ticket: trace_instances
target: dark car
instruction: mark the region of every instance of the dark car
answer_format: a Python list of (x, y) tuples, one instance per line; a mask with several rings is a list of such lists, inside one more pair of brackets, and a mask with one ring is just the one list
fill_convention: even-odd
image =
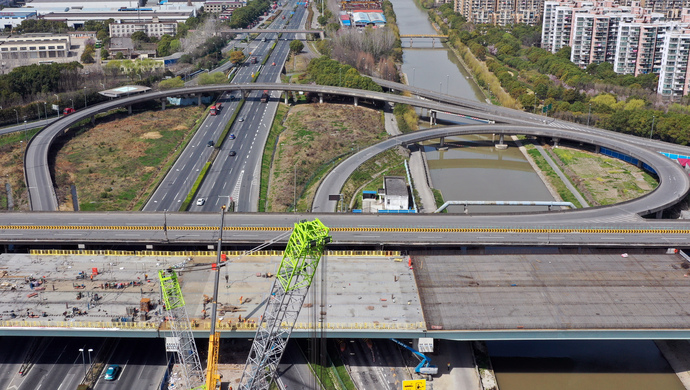
[(111, 381), (115, 380), (120, 370), (119, 366), (115, 364), (113, 364), (108, 367), (104, 376), (105, 381)]
[(229, 156), (236, 156), (236, 152), (234, 151), (230, 151), (229, 154)]
[(207, 144), (207, 147), (211, 147), (214, 146), (214, 142), (213, 140), (209, 140)]
[(236, 139), (236, 136), (234, 134), (230, 134), (229, 137), (230, 140), (232, 140)]

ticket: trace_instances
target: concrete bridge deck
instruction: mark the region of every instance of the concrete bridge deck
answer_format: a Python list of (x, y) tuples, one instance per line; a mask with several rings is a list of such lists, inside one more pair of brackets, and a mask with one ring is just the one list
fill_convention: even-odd
[[(297, 322), (293, 337), (306, 337), (322, 327), (328, 337), (414, 338), (426, 335), (437, 338), (475, 340), (484, 339), (571, 339), (612, 338), (672, 339), (690, 337), (688, 322), (690, 283), (688, 262), (676, 254), (638, 251), (622, 256), (623, 251), (609, 250), (596, 253), (561, 253), (556, 249), (544, 249), (542, 254), (452, 254), (413, 256), (413, 270), (409, 269), (407, 259), (398, 255), (374, 256), (346, 256), (341, 253), (325, 257)], [(154, 306), (146, 319), (137, 317), (134, 322), (115, 322), (114, 318), (130, 317), (126, 308), (139, 307), (141, 298), (149, 298), (157, 306), (160, 293), (155, 270), (183, 262), (186, 257), (140, 256), (59, 256), (2, 254), (0, 258), (0, 335), (45, 335), (111, 337), (160, 337), (169, 331), (160, 307)], [(260, 256), (230, 258), (229, 266), (221, 271), (219, 328), (223, 337), (252, 337), (273, 279), (263, 275), (275, 272), (280, 256)], [(190, 316), (197, 325), (194, 329), (200, 338), (207, 334), (210, 323), (203, 316), (203, 297), (212, 293), (212, 275), (207, 264), (215, 257), (201, 253), (188, 264), (203, 264), (181, 272), (182, 287)], [(29, 287), (27, 277), (45, 278), (44, 290)], [(95, 278), (75, 279), (79, 271), (90, 273), (93, 266), (100, 270)], [(126, 284), (121, 288), (103, 289), (101, 285), (109, 282)], [(320, 305), (314, 303), (322, 294), (321, 286), (327, 286), (326, 300)], [(99, 295), (99, 301), (90, 300), (94, 293)], [(143, 283), (139, 285), (126, 285), (131, 281)], [(84, 314), (72, 315), (75, 308)]]

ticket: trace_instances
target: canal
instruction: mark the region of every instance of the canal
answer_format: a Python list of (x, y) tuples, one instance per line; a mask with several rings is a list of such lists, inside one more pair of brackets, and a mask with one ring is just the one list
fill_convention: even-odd
[[(652, 341), (558, 341), (492, 342), (488, 343), (500, 390), (537, 390), (624, 389), (628, 390), (645, 389), (682, 390), (682, 385)], [(430, 142), (424, 146), (429, 164), (433, 186), (442, 191), (445, 200), (553, 200), (543, 183), (519, 150), (512, 145), (508, 150), (496, 150), (492, 145), (491, 136), (471, 136), (446, 141), (451, 143), (449, 150), (437, 150), (437, 142)], [(417, 39), (410, 44), (409, 39), (403, 39), (403, 71), (407, 76), (409, 84), (434, 91), (483, 102), (485, 98), (454, 54), (437, 40)], [(436, 34), (425, 11), (412, 0), (392, 0), (401, 34)], [(525, 208), (485, 207), (470, 206), (469, 213), (525, 211)], [(457, 206), (449, 212), (464, 212), (462, 206)]]

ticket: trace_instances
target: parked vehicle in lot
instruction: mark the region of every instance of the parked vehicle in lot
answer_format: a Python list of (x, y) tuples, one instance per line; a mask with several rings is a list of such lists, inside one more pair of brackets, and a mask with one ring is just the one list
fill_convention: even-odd
[(111, 381), (115, 380), (120, 370), (120, 367), (116, 364), (111, 364), (107, 369), (104, 378), (107, 381)]
[(205, 199), (203, 198), (198, 198), (196, 204), (198, 206), (203, 206), (205, 203)]

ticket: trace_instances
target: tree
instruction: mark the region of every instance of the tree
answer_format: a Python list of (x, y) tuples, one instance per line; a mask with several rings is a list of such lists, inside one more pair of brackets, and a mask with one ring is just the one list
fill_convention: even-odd
[(101, 59), (104, 60), (108, 58), (109, 54), (108, 50), (105, 48), (101, 48), (100, 55)]
[(297, 54), (301, 52), (303, 50), (304, 46), (304, 45), (301, 41), (297, 40), (292, 40), (289, 45), (290, 49), (290, 50), (293, 54)]
[(164, 90), (179, 88), (184, 87), (184, 81), (179, 77), (174, 77), (176, 78), (172, 78), (160, 81), (158, 85), (159, 89)]
[(95, 50), (93, 45), (86, 45), (86, 46), (82, 54), (80, 59), (82, 63), (90, 64), (95, 62), (94, 58)]
[(134, 41), (146, 43), (149, 42), (149, 38), (147, 34), (145, 32), (141, 31), (136, 31), (131, 35), (131, 39)]
[(229, 58), (230, 62), (236, 65), (241, 62), (245, 59), (245, 56), (243, 52), (239, 50), (235, 50), (231, 52)]
[(227, 78), (225, 77), (224, 73), (220, 72), (216, 72), (214, 73), (204, 73), (199, 76), (198, 81), (198, 85), (221, 84), (227, 82)]

